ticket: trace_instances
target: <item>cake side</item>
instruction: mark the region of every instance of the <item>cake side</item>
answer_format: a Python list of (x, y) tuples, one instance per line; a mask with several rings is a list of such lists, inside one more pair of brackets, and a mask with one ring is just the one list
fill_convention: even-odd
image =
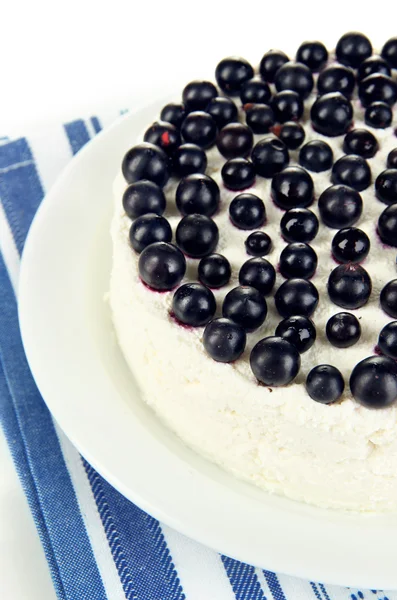
[[(115, 183), (115, 211), (111, 228), (113, 244), (113, 265), (110, 287), (110, 304), (119, 344), (147, 402), (161, 419), (190, 447), (235, 475), (271, 492), (321, 506), (365, 511), (376, 510), (389, 510), (397, 507), (397, 411), (395, 406), (375, 412), (366, 409), (347, 396), (342, 403), (328, 406), (313, 402), (307, 394), (302, 381), (283, 388), (269, 388), (259, 385), (248, 369), (248, 353), (243, 361), (247, 367), (244, 371), (235, 364), (221, 364), (210, 360), (202, 347), (203, 328), (187, 329), (176, 324), (170, 314), (173, 292), (159, 293), (147, 289), (139, 279), (138, 262), (128, 243), (129, 218), (123, 213), (120, 200), (125, 184), (120, 174)], [(266, 332), (271, 328), (265, 323)]]

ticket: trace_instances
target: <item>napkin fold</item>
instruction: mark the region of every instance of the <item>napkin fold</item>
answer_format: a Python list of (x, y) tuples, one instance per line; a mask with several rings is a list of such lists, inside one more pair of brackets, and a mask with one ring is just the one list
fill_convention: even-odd
[(18, 323), (17, 306), (20, 258), (31, 222), (45, 194), (74, 154), (98, 132), (113, 121), (119, 113), (108, 111), (96, 116), (82, 118), (16, 139), (0, 138), (0, 414), (2, 426), (22, 485), (41, 540), (58, 598), (64, 600), (367, 600), (397, 600), (397, 592), (387, 593), (377, 590), (360, 590), (314, 583), (253, 567), (217, 553), (183, 536), (147, 514), (120, 494), (95, 471), (76, 450), (53, 420), (34, 382), (23, 350)]

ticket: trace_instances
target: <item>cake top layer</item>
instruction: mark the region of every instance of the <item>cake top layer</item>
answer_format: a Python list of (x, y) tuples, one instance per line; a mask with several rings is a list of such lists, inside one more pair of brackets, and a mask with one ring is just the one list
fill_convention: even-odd
[(158, 120), (147, 129), (143, 142), (127, 151), (121, 169), (128, 185), (122, 196), (123, 209), (132, 221), (128, 234), (150, 302), (150, 290), (163, 293), (161, 303), (165, 318), (172, 319), (175, 326), (191, 327), (191, 335), (199, 336), (209, 360), (232, 363), (236, 370), (270, 388), (305, 382), (306, 391), (314, 401), (329, 404), (352, 397), (364, 406), (382, 408), (397, 401), (397, 320), (396, 248), (397, 244), (397, 140), (395, 136), (392, 107), (397, 100), (397, 38), (386, 42), (379, 57), (373, 54), (370, 41), (360, 33), (348, 33), (339, 40), (333, 57), (321, 42), (302, 43), (294, 61), (280, 51), (271, 50), (264, 55), (257, 71), (243, 58), (226, 58), (216, 66), (216, 83), (194, 80), (183, 89), (182, 101), (165, 105)]

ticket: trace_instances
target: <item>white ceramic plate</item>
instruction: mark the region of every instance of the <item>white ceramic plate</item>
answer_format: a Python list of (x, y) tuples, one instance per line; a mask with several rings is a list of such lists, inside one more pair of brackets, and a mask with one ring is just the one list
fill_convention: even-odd
[(236, 479), (194, 453), (162, 425), (140, 398), (132, 376), (117, 345), (104, 295), (108, 288), (111, 259), (109, 228), (112, 206), (112, 183), (124, 153), (160, 108), (159, 104), (142, 109), (121, 120), (85, 147), (74, 159), (42, 204), (31, 228), (24, 252), (20, 285), (20, 317), (23, 339), (30, 366), (42, 394), (56, 420), (85, 458), (118, 490), (149, 513), (183, 533), (228, 555), (257, 566), (323, 582), (381, 589), (397, 588), (396, 550), (397, 516), (362, 516), (322, 510), (268, 494)]

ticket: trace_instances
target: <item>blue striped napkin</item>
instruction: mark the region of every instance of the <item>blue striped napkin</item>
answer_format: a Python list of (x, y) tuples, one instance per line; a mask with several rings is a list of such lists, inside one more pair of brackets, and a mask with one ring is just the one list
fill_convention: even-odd
[(314, 583), (256, 568), (219, 554), (183, 536), (145, 513), (112, 488), (77, 452), (52, 419), (36, 387), (24, 355), (18, 325), (16, 302), (20, 257), (30, 224), (45, 193), (74, 154), (94, 135), (117, 116), (112, 113), (75, 121), (18, 139), (0, 139), (0, 412), (2, 425), (43, 546), (57, 595), (60, 599), (75, 600), (249, 600), (360, 600), (397, 600), (397, 594), (374, 590), (359, 590)]

